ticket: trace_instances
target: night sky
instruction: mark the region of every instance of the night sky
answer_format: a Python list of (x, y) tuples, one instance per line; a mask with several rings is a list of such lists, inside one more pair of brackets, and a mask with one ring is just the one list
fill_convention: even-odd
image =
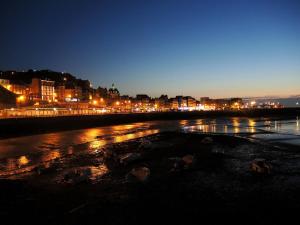
[(0, 70), (50, 69), (56, 71), (66, 71), (82, 78), (91, 80), (95, 87), (99, 85), (108, 87), (114, 82), (122, 94), (134, 95), (140, 93), (145, 93), (155, 97), (161, 94), (182, 95), (222, 97), (279, 95), (287, 95), (300, 94), (300, 1), (253, 0), (228, 1), (224, 0), (216, 1), (163, 0), (153, 1), (109, 0), (105, 1), (71, 0), (8, 0), (1, 0), (0, 7)]

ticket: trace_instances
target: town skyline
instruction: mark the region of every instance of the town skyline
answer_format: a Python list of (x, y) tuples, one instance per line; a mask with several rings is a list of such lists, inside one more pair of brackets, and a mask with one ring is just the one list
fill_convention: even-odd
[[(169, 97), (184, 96), (190, 96), (199, 99), (203, 97), (209, 97), (215, 99), (227, 99), (234, 98), (253, 99), (266, 99), (287, 98), (298, 98), (300, 95), (300, 93), (296, 93), (287, 95), (277, 95), (275, 94), (271, 95), (259, 96), (252, 95), (254, 96), (212, 96), (197, 94), (199, 95), (192, 95), (184, 93), (179, 93), (172, 95), (169, 94), (167, 89), (156, 95), (152, 95), (148, 93), (141, 91), (143, 92), (130, 92), (134, 94), (129, 94), (124, 90), (118, 88), (118, 82), (113, 81), (109, 84), (101, 84), (90, 82), (93, 86), (93, 88), (97, 88), (99, 87), (107, 89), (111, 88), (112, 85), (115, 85), (122, 93), (122, 95), (127, 95), (131, 97), (136, 97), (134, 96), (143, 94), (148, 95), (153, 98), (158, 98), (162, 96), (163, 95), (168, 95)], [(71, 75), (76, 77), (79, 79), (83, 79), (79, 75), (71, 73), (67, 71), (57, 71), (49, 69), (28, 69), (16, 70), (12, 69), (8, 70), (1, 70), (0, 68), (0, 73), (8, 72), (12, 71), (19, 72), (26, 72), (31, 70), (34, 71), (49, 71), (57, 73), (67, 74), (71, 74)], [(201, 87), (199, 91), (200, 93), (201, 91)]]

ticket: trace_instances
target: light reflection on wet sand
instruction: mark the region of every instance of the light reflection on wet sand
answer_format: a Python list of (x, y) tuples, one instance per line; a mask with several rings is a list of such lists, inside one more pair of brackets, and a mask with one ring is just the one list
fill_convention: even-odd
[[(242, 134), (247, 134), (254, 138), (260, 138), (264, 140), (269, 140), (272, 135), (264, 135), (265, 132), (275, 132), (281, 134), (287, 134), (299, 139), (300, 132), (299, 127), (299, 119), (286, 121), (279, 121), (265, 120), (259, 121), (252, 119), (235, 117), (230, 119), (204, 119), (192, 120), (170, 121), (156, 121), (104, 127), (53, 133), (0, 140), (0, 177), (5, 175), (27, 171), (33, 168), (37, 165), (50, 163), (54, 160), (81, 152), (88, 154), (93, 153), (111, 143), (121, 143), (132, 139), (139, 138), (165, 131), (171, 131), (183, 129), (187, 132), (218, 133), (237, 135)], [(287, 139), (282, 138), (282, 142), (286, 142)], [(299, 143), (294, 140), (290, 143)]]

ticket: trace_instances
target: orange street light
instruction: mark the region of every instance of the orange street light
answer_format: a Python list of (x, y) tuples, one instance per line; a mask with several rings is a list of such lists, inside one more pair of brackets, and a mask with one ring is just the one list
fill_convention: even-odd
[(26, 96), (22, 95), (17, 98), (17, 102), (24, 102), (25, 101), (25, 97)]

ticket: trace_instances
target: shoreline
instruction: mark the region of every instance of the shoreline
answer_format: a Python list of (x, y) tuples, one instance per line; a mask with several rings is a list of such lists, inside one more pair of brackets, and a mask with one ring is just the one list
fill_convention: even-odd
[(279, 120), (293, 118), (300, 116), (300, 108), (284, 108), (280, 109), (257, 109), (234, 111), (216, 111), (170, 112), (143, 113), (117, 114), (92, 115), (80, 116), (70, 116), (48, 117), (22, 118), (18, 118), (0, 119), (0, 139), (46, 133), (81, 129), (105, 126), (140, 122), (170, 120), (187, 120), (209, 118), (223, 118), (238, 117), (259, 118), (266, 117), (275, 118)]

